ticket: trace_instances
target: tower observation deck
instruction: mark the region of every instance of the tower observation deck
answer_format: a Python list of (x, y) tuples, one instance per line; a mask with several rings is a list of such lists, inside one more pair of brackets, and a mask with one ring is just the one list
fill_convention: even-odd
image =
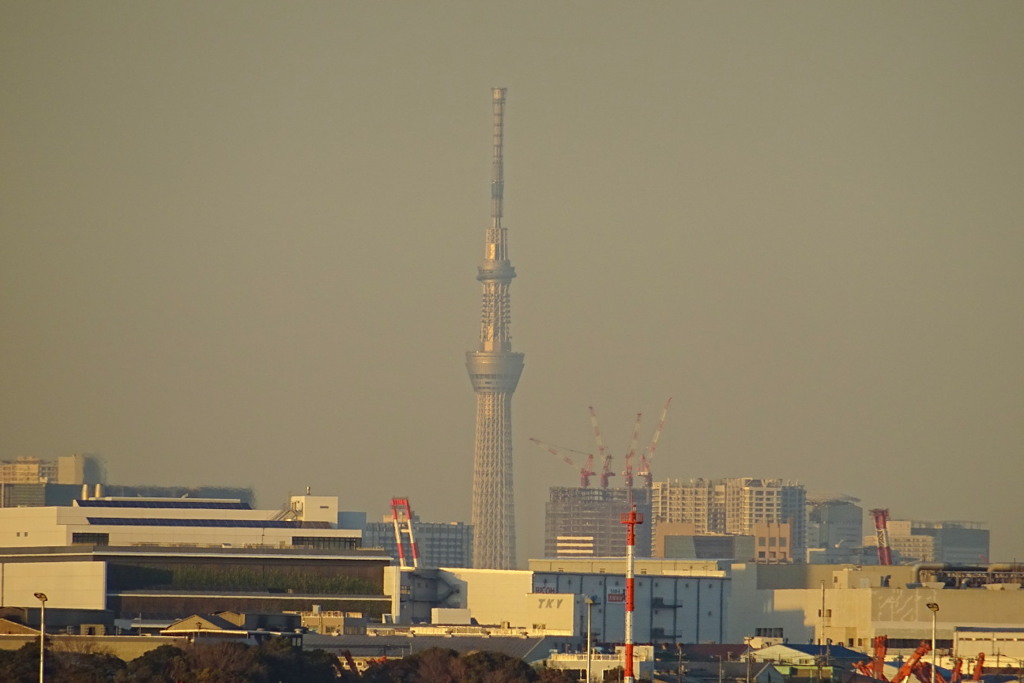
[(478, 568), (509, 569), (515, 566), (515, 523), (511, 415), (511, 400), (524, 366), (524, 354), (512, 351), (510, 328), (511, 319), (509, 286), (516, 273), (508, 258), (507, 229), (502, 226), (503, 200), (503, 132), (506, 88), (493, 88), (492, 93), (493, 117), (493, 156), (491, 194), (491, 222), (486, 231), (484, 257), (478, 268), (477, 280), (482, 283), (482, 315), (478, 350), (466, 353), (466, 365), (477, 400), (471, 521), (474, 526), (474, 566)]

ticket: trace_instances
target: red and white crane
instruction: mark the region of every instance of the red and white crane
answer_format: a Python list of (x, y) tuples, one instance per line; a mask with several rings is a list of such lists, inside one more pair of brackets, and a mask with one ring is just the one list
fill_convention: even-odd
[(419, 564), (418, 550), (413, 533), (411, 508), (408, 498), (392, 498), (391, 502), (392, 516), (396, 543), (400, 566), (404, 568), (408, 566), (405, 553), (403, 537), (407, 536), (413, 568), (418, 568)]
[[(629, 448), (625, 457), (625, 468), (622, 474), (624, 478), (624, 488), (633, 489), (634, 475), (642, 477), (645, 488), (651, 488), (653, 484), (650, 464), (656, 451), (672, 399), (668, 398), (650, 443), (640, 453), (638, 444), (642, 414), (637, 412)], [(595, 454), (583, 452), (547, 443), (530, 436), (530, 440), (539, 447), (563, 459), (566, 463), (579, 468), (581, 487), (589, 487), (591, 477), (599, 473), (594, 470)], [(596, 456), (601, 461), (600, 488), (608, 488), (611, 478), (616, 475), (611, 466), (613, 456), (609, 454), (605, 445), (594, 407), (588, 406), (597, 451)], [(578, 458), (586, 457), (585, 464), (581, 467), (578, 463)], [(635, 464), (639, 457), (639, 465)], [(574, 460), (573, 455), (579, 456)]]
[(650, 462), (653, 458), (663, 429), (672, 398), (670, 397), (665, 404), (658, 423), (650, 443), (640, 455), (640, 465), (637, 471), (637, 475), (643, 479), (645, 488), (652, 488), (653, 484), (653, 478), (650, 467)]
[(631, 438), (629, 449), (625, 457), (625, 468), (623, 472), (624, 482), (625, 489), (633, 489), (633, 466), (638, 444), (640, 426), (642, 413), (637, 413)]
[[(530, 436), (529, 440), (539, 447), (560, 458), (566, 463), (575, 468), (579, 468), (580, 480), (580, 487), (587, 488), (590, 484), (590, 477), (597, 473), (593, 470), (594, 455), (546, 443)], [(581, 456), (586, 456), (586, 462), (581, 468), (574, 459), (568, 454), (575, 454)]]
[(873, 516), (876, 531), (878, 559), (881, 566), (888, 566), (892, 565), (892, 559), (887, 524), (889, 513), (888, 509), (873, 509), (869, 512)]
[(602, 460), (602, 469), (600, 479), (600, 484), (601, 488), (608, 488), (610, 478), (616, 475), (611, 468), (611, 463), (612, 457), (607, 451), (603, 441), (596, 414), (593, 406), (589, 406), (588, 409), (591, 417), (591, 421), (599, 456)]

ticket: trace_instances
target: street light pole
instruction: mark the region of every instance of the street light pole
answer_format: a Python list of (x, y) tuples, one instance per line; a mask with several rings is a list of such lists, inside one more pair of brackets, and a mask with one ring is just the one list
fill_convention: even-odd
[(39, 667), (39, 683), (44, 683), (45, 627), (45, 606), (48, 599), (47, 595), (41, 592), (37, 592), (33, 595), (41, 602), (40, 627), (40, 644)]
[(587, 607), (587, 650), (586, 677), (587, 683), (590, 683), (591, 679), (592, 645), (592, 624), (591, 613), (592, 607), (595, 602), (592, 596), (588, 595), (585, 598), (585, 603)]
[(939, 610), (939, 604), (932, 602), (926, 604), (927, 608), (932, 612), (931, 654), (931, 683), (936, 683), (936, 636), (937, 614)]

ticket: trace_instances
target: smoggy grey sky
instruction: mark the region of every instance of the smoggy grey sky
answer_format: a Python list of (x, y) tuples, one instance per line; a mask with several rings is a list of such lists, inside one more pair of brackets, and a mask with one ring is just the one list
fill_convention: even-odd
[(593, 448), (587, 406), (596, 406), (608, 447), (623, 455), (638, 411), (648, 440), (665, 399), (674, 398), (654, 464), (655, 479), (762, 475), (800, 481), (811, 491), (845, 492), (900, 519), (978, 520), (991, 524), (993, 560), (1023, 559), (1024, 327), (1024, 4), (1017, 2), (264, 2), (0, 2), (0, 298), (4, 319), (0, 348), (0, 458), (100, 453), (113, 483), (252, 485), (265, 508), (308, 486), (376, 519), (395, 495), (407, 495), (425, 521), (469, 518), (475, 404), (463, 357), (477, 342), (481, 290), (475, 278), (489, 212), (491, 86), (508, 87), (505, 216), (517, 278), (512, 286), (514, 348), (527, 358), (513, 406), (520, 557), (541, 555), (547, 487), (577, 484), (576, 472), (527, 441), (532, 436), (581, 451)]

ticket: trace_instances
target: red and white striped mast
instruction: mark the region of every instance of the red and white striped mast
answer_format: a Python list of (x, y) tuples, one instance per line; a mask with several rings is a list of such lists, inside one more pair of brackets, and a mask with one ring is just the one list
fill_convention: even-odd
[(635, 683), (633, 666), (634, 662), (633, 653), (634, 648), (633, 641), (634, 584), (635, 532), (636, 525), (643, 523), (643, 515), (636, 511), (636, 506), (632, 499), (632, 490), (630, 489), (629, 497), (630, 501), (630, 512), (622, 514), (621, 523), (627, 526), (626, 586), (625, 603), (624, 675), (623, 683)]
[(404, 550), (403, 536), (407, 535), (409, 539), (410, 550), (413, 568), (419, 568), (419, 557), (418, 550), (413, 533), (411, 507), (408, 498), (392, 498), (391, 505), (396, 544), (400, 567), (408, 567)]

